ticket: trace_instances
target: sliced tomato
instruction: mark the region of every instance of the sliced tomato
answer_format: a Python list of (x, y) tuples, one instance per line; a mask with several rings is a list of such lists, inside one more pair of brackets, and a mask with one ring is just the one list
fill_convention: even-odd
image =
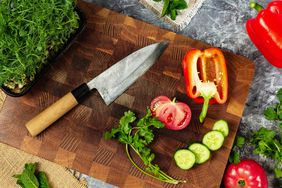
[(159, 96), (154, 99), (153, 100), (151, 103), (150, 109), (153, 115), (155, 115), (158, 108), (164, 104), (170, 103), (171, 101), (168, 97), (164, 96)]
[(168, 129), (175, 130), (179, 130), (183, 129), (189, 124), (191, 117), (191, 112), (190, 108), (187, 104), (180, 102), (171, 101), (168, 97), (164, 96), (159, 96), (154, 99), (151, 103), (150, 109), (153, 115), (153, 116), (157, 117), (160, 121), (164, 123), (165, 127)]

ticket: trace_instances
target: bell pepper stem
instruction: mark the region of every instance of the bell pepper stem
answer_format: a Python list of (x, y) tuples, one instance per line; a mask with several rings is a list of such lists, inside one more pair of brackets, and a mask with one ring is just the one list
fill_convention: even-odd
[(249, 5), (250, 8), (254, 9), (258, 12), (259, 12), (265, 8), (259, 4), (255, 2), (251, 1)]
[(210, 98), (212, 97), (204, 97), (204, 101), (201, 113), (199, 117), (200, 123), (204, 123), (203, 122), (206, 116), (209, 104)]

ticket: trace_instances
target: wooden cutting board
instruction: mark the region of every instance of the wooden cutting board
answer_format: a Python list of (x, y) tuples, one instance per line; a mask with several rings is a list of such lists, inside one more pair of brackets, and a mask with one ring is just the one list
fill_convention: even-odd
[[(0, 115), (0, 141), (25, 151), (55, 162), (64, 166), (76, 169), (91, 176), (121, 187), (173, 187), (150, 178), (140, 173), (127, 159), (123, 146), (116, 141), (105, 141), (102, 134), (117, 124), (120, 117), (129, 109), (135, 112), (140, 116), (144, 115), (146, 108), (154, 97), (161, 95), (175, 97), (180, 101), (186, 102), (191, 107), (193, 114), (192, 120), (189, 127), (181, 131), (170, 131), (164, 129), (156, 132), (156, 137), (152, 147), (156, 155), (155, 163), (172, 176), (187, 180), (188, 183), (179, 185), (176, 187), (219, 187), (222, 179), (232, 145), (238, 128), (254, 73), (254, 65), (249, 59), (227, 52), (223, 52), (228, 63), (229, 83), (229, 97), (227, 103), (223, 105), (214, 105), (210, 106), (206, 120), (202, 126), (197, 120), (202, 106), (195, 103), (185, 95), (185, 86), (181, 64), (182, 59), (187, 50), (194, 48), (204, 49), (210, 47), (209, 45), (148, 24), (94, 5), (79, 0), (79, 6), (87, 18), (86, 28), (69, 49), (59, 58), (39, 81), (27, 96), (16, 98), (7, 97)], [(86, 82), (100, 73), (119, 60), (138, 49), (161, 40), (171, 40), (170, 45), (154, 66), (111, 105), (106, 106), (100, 96), (94, 92), (85, 99), (82, 104), (78, 106), (37, 137), (33, 138), (29, 135), (24, 125), (31, 118), (62, 96), (83, 82)], [(187, 171), (177, 168), (172, 158), (176, 149), (186, 147), (189, 143), (201, 140), (203, 135), (210, 130), (213, 122), (219, 119), (226, 119), (229, 123), (230, 133), (220, 151), (213, 152), (210, 160), (204, 164), (198, 165)]]

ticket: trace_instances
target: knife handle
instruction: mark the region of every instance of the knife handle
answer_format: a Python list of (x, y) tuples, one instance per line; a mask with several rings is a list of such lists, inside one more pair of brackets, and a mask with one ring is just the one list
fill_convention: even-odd
[(84, 95), (88, 93), (90, 90), (88, 86), (84, 83), (72, 91), (68, 93), (57, 101), (47, 108), (30, 120), (25, 124), (26, 127), (29, 132), (33, 137), (36, 136), (48, 127), (73, 108), (80, 102)]

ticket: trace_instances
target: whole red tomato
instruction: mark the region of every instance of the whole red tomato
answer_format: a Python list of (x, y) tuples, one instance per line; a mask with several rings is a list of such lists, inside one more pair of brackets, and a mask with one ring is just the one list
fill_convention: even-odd
[(253, 160), (242, 160), (240, 163), (236, 164), (230, 164), (227, 169), (224, 176), (224, 187), (227, 188), (267, 188), (268, 186), (267, 176), (266, 175), (263, 168), (255, 161)]
[(164, 96), (157, 96), (151, 103), (150, 109), (153, 115), (154, 116), (158, 118), (164, 124), (167, 129), (175, 130), (179, 130), (183, 129), (189, 124), (191, 117), (191, 112), (190, 108), (187, 104), (180, 102), (175, 102), (175, 100), (171, 101), (168, 97)]

